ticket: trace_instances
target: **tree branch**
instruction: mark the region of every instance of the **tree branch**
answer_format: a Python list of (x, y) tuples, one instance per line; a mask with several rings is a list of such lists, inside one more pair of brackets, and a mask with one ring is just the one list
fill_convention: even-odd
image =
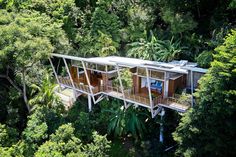
[(4, 75), (0, 74), (0, 78), (4, 78), (7, 79), (10, 84), (18, 91), (23, 95), (23, 92), (14, 82), (8, 75)]

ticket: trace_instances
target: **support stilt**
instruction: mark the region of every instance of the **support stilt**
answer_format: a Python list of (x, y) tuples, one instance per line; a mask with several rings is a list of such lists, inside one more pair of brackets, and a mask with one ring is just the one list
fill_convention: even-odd
[(76, 92), (75, 87), (71, 74), (67, 63), (65, 58), (63, 58), (64, 63), (66, 68), (66, 70), (69, 76), (70, 80), (71, 83), (73, 88), (73, 92), (74, 100), (76, 100)]
[(116, 64), (116, 67), (119, 81), (120, 85), (123, 98), (125, 108), (127, 109), (128, 108), (127, 103), (125, 100), (124, 88), (122, 82), (120, 72), (119, 66), (120, 65)]
[(56, 79), (59, 86), (60, 92), (62, 90), (59, 79), (58, 80), (58, 76), (53, 64), (51, 58), (49, 58), (49, 61), (51, 65), (52, 69)]
[(90, 113), (92, 110), (92, 104), (91, 97), (92, 96), (88, 95), (88, 108)]

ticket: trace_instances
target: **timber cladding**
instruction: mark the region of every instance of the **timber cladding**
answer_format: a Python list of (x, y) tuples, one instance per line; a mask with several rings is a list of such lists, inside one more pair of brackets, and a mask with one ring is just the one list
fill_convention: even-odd
[(169, 81), (168, 94), (168, 96), (172, 97), (178, 88), (179, 89), (183, 89), (186, 85), (186, 75), (183, 75), (179, 77), (176, 79), (172, 79), (174, 80), (170, 79)]

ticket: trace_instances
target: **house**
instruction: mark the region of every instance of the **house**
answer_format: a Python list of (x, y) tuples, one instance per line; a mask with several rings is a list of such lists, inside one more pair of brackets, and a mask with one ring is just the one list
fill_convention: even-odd
[[(152, 117), (154, 117), (160, 112), (162, 108), (169, 108), (180, 112), (184, 112), (195, 103), (192, 95), (191, 96), (189, 102), (191, 103), (180, 102), (176, 91), (181, 90), (185, 90), (192, 94), (198, 86), (198, 80), (206, 73), (207, 69), (198, 68), (196, 63), (192, 63), (185, 60), (178, 61), (174, 61), (167, 63), (124, 57), (114, 56), (102, 57), (84, 58), (59, 54), (52, 54), (52, 56), (49, 60), (56, 78), (61, 90), (69, 89), (73, 89), (73, 97), (76, 98), (81, 95), (88, 97), (88, 105), (90, 112), (92, 108), (92, 104), (96, 104), (106, 97), (111, 97), (119, 99), (123, 101), (126, 108), (132, 105), (144, 107), (150, 110)], [(125, 70), (130, 72), (131, 85), (127, 87), (124, 85), (124, 81), (122, 81), (122, 74)], [(63, 60), (64, 67), (64, 71), (56, 69), (55, 60)]]

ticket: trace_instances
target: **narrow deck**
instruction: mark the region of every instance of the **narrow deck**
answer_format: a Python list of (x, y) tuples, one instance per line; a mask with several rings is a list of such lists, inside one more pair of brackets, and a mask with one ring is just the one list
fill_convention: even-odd
[(186, 112), (190, 107), (190, 105), (185, 104), (181, 104), (177, 102), (177, 99), (173, 98), (165, 98), (167, 99), (162, 99), (162, 101), (157, 105), (168, 108), (173, 109), (179, 112)]
[[(136, 103), (142, 106), (149, 108), (151, 107), (150, 105), (150, 101), (146, 92), (147, 89), (142, 89), (141, 92), (137, 93), (133, 93), (132, 90), (126, 90), (124, 93), (124, 97), (121, 91), (122, 90), (117, 87), (108, 86), (106, 87), (93, 86), (91, 87), (93, 94), (99, 93), (97, 94), (102, 93), (107, 95), (113, 97), (123, 100), (127, 101), (132, 103)], [(186, 112), (187, 110), (190, 106), (178, 103), (174, 98), (162, 98), (162, 96), (161, 95), (157, 96), (159, 94), (156, 94), (155, 98), (152, 99), (152, 107), (156, 107), (159, 106), (168, 108), (176, 110), (179, 112)], [(88, 85), (86, 85), (83, 83), (73, 82), (76, 89), (79, 91), (91, 94), (90, 90)], [(69, 78), (67, 78), (59, 77), (59, 80), (62, 85), (64, 85), (69, 88), (73, 89), (73, 87)]]

